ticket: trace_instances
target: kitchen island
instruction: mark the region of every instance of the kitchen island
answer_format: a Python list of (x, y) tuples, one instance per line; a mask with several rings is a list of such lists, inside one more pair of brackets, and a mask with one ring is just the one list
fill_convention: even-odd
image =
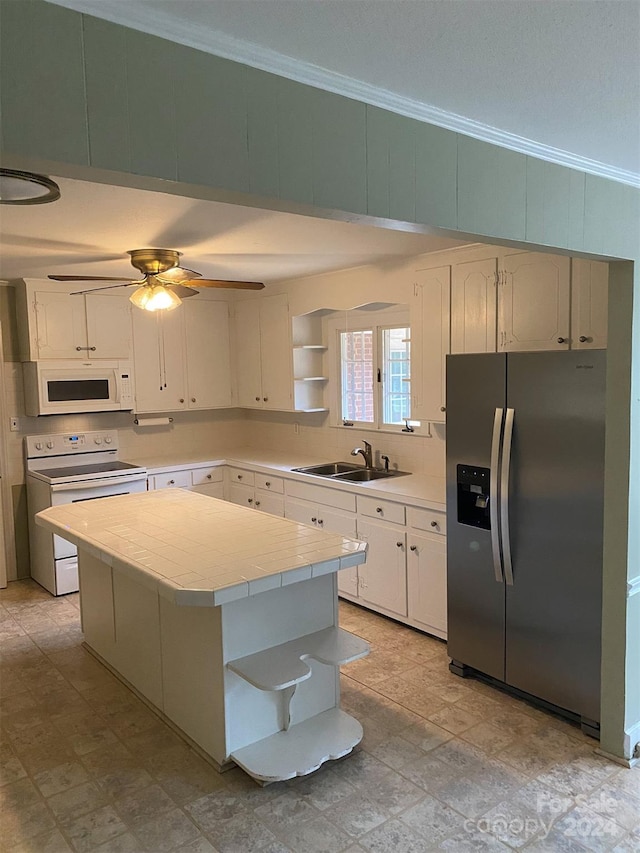
[(339, 708), (339, 665), (366, 656), (369, 645), (338, 627), (336, 572), (366, 561), (366, 544), (184, 490), (163, 490), (53, 507), (36, 515), (37, 523), (74, 543), (78, 547), (82, 626), (87, 646), (220, 768), (236, 763), (262, 783), (310, 773), (325, 761), (346, 755), (362, 738), (362, 726)]

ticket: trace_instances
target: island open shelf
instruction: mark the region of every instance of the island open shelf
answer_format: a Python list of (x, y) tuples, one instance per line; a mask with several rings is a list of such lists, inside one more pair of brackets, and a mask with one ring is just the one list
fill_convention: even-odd
[(181, 490), (164, 490), (53, 507), (38, 514), (37, 522), (78, 546), (82, 624), (87, 646), (221, 769), (234, 761), (262, 783), (310, 773), (325, 761), (346, 755), (362, 738), (362, 726), (339, 708), (339, 665), (368, 654), (368, 644), (338, 627), (336, 571), (365, 561), (366, 544), (205, 496)]

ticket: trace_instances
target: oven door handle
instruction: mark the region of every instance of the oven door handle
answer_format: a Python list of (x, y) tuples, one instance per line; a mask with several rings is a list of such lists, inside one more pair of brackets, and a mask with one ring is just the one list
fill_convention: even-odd
[(51, 492), (79, 491), (85, 490), (123, 485), (129, 483), (143, 481), (147, 480), (147, 475), (139, 473), (108, 478), (95, 479), (65, 483), (55, 484), (51, 485)]

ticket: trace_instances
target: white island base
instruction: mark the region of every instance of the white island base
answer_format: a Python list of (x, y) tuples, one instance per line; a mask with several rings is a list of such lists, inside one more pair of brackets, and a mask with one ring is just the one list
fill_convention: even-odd
[[(323, 762), (347, 755), (363, 736), (361, 724), (339, 708), (339, 665), (368, 655), (368, 644), (337, 627), (335, 572), (214, 607), (179, 606), (86, 553), (80, 552), (80, 578), (82, 623), (86, 645), (211, 758), (220, 769), (230, 766), (230, 758), (261, 783), (283, 780), (315, 771)], [(260, 687), (250, 667), (245, 675), (242, 664), (252, 662), (262, 675)]]

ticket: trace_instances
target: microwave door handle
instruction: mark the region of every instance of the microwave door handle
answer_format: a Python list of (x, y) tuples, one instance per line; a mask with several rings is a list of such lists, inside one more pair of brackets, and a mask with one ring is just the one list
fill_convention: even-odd
[(130, 483), (140, 481), (144, 481), (148, 478), (146, 474), (142, 475), (138, 473), (116, 477), (82, 481), (54, 484), (50, 487), (52, 492), (77, 491), (84, 489), (91, 489)]
[(504, 579), (500, 542), (498, 506), (499, 474), (500, 441), (502, 432), (503, 408), (496, 408), (495, 410), (491, 450), (489, 503), (492, 553), (495, 577), (496, 582), (502, 583)]
[(510, 534), (509, 511), (510, 481), (510, 474), (512, 443), (515, 410), (508, 407), (506, 411), (503, 444), (503, 450), (500, 493), (500, 510), (502, 549), (506, 584), (512, 586), (514, 582), (512, 560)]

